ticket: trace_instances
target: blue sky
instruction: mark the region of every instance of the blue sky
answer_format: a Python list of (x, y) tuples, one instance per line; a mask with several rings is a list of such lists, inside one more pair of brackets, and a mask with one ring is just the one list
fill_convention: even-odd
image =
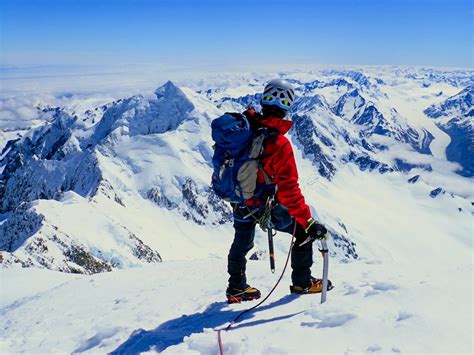
[(197, 1), (123, 0), (1, 0), (1, 41), (3, 65), (67, 64), (91, 65), (143, 63), (194, 66), (289, 64), (393, 64), (427, 66), (472, 67), (473, 49), (473, 8), (470, 0), (371, 0), (255, 1), (201, 0)]

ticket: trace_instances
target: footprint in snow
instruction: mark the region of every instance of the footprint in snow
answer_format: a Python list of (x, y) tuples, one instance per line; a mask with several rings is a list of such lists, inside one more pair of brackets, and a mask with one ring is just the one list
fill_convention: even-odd
[[(368, 347), (365, 352), (368, 353), (375, 353), (379, 352), (384, 353), (388, 353), (387, 351), (383, 351), (381, 346), (375, 344)], [(394, 353), (400, 353), (400, 351), (398, 348), (394, 347), (393, 346), (391, 351)]]
[(367, 260), (365, 263), (368, 265), (378, 265), (382, 264), (382, 261), (380, 260)]
[(392, 283), (386, 282), (375, 282), (371, 284), (370, 283), (371, 290), (370, 290), (365, 293), (365, 297), (375, 295), (385, 291), (394, 290), (398, 290), (399, 286)]
[(344, 285), (345, 293), (344, 291), (343, 295), (350, 295), (354, 294), (358, 292), (358, 289), (355, 287), (351, 285), (347, 284)]
[(366, 352), (378, 352), (382, 351), (382, 349), (379, 345), (375, 344), (376, 345), (373, 345), (368, 348), (367, 348)]
[(356, 317), (354, 314), (333, 312), (328, 313), (310, 312), (311, 316), (317, 321), (311, 322), (302, 322), (301, 325), (303, 326), (319, 328), (332, 328), (341, 326), (348, 322)]
[(403, 321), (407, 319), (412, 318), (413, 315), (407, 312), (400, 311), (398, 316), (396, 320), (398, 322)]
[(386, 282), (374, 282), (376, 283), (372, 284), (372, 288), (375, 290), (385, 291), (390, 290), (395, 290), (399, 288), (398, 286), (392, 283)]

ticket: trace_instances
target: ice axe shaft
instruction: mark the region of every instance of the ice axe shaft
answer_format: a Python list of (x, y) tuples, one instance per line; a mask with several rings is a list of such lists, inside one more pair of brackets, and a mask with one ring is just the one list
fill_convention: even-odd
[(320, 244), (321, 248), (319, 249), (322, 254), (323, 258), (323, 275), (322, 286), (321, 299), (321, 303), (325, 303), (326, 299), (328, 284), (328, 277), (329, 257), (327, 244), (325, 239), (322, 240), (320, 240)]
[(274, 252), (273, 235), (271, 227), (270, 229), (269, 227), (267, 231), (268, 235), (269, 251), (270, 268), (272, 273), (276, 272), (275, 271), (275, 263)]

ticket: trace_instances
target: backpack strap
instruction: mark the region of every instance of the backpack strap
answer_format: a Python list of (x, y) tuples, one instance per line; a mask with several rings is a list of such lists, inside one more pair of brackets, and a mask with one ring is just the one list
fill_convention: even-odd
[[(274, 136), (279, 133), (278, 132), (272, 129), (267, 127), (264, 127), (259, 129), (261, 132), (257, 138), (261, 139), (260, 147), (260, 151), (258, 156), (257, 159), (260, 160), (261, 157), (263, 152), (265, 140), (270, 137)], [(260, 161), (259, 161), (258, 170), (262, 172), (266, 185), (271, 185), (272, 183), (272, 179), (264, 169)]]
[(262, 173), (264, 177), (265, 182), (267, 185), (271, 185), (272, 183), (272, 181), (270, 177), (263, 168), (261, 164), (260, 163), (258, 168), (261, 173), (262, 171)]

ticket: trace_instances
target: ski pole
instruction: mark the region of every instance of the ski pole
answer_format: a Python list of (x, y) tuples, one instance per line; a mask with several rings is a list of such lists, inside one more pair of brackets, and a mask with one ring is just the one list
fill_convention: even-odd
[(269, 252), (270, 268), (272, 273), (276, 272), (275, 271), (275, 267), (274, 248), (273, 239), (272, 228), (270, 227), (268, 227), (268, 234)]
[(328, 249), (327, 244), (325, 239), (321, 239), (320, 242), (321, 248), (318, 250), (322, 253), (323, 259), (323, 279), (322, 286), (321, 299), (321, 303), (324, 303), (326, 300), (327, 291), (328, 283), (328, 274), (329, 260)]

